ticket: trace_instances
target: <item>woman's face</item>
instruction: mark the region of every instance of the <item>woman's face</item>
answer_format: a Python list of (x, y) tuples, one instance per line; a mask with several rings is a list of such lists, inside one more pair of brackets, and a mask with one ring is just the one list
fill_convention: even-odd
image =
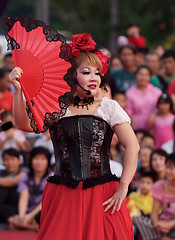
[(143, 68), (141, 68), (138, 72), (135, 77), (136, 79), (137, 84), (138, 86), (144, 88), (145, 86), (146, 88), (149, 83), (151, 79), (151, 76), (148, 70), (149, 69)]
[[(100, 85), (101, 81), (100, 73), (97, 67), (91, 66), (86, 65), (88, 64), (82, 63), (77, 69), (77, 79), (79, 84), (84, 88), (91, 91), (91, 95), (88, 96), (94, 96), (96, 95)], [(85, 91), (80, 88), (81, 87), (77, 85), (76, 93), (81, 97), (87, 97), (87, 95)]]
[(167, 103), (163, 101), (160, 101), (159, 105), (158, 106), (159, 112), (163, 114), (169, 113), (171, 111), (170, 108), (170, 103)]
[(152, 160), (152, 166), (153, 170), (157, 172), (161, 172), (165, 171), (166, 167), (165, 163), (166, 157), (160, 155), (156, 153), (154, 155), (153, 153)]
[(170, 181), (175, 181), (175, 164), (174, 164), (171, 162), (167, 162), (166, 167), (166, 179)]
[(36, 172), (41, 172), (45, 173), (48, 166), (48, 161), (45, 155), (43, 154), (37, 154), (32, 160), (32, 167), (35, 173)]
[(150, 168), (150, 161), (151, 149), (147, 148), (143, 148), (140, 150), (139, 157), (140, 167), (147, 169)]

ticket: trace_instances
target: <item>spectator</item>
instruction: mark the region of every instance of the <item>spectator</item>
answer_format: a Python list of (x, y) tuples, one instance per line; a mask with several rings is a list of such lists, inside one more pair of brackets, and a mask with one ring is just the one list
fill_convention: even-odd
[(145, 172), (141, 174), (139, 180), (139, 185), (138, 192), (133, 192), (129, 194), (129, 198), (133, 200), (140, 210), (142, 214), (143, 215), (149, 217), (149, 216), (151, 213), (153, 202), (152, 196), (151, 195), (151, 191), (154, 181), (154, 180), (153, 176), (151, 172)]
[(139, 187), (139, 179), (141, 174), (145, 172), (150, 172), (151, 170), (150, 161), (150, 157), (153, 150), (152, 148), (148, 146), (143, 146), (145, 147), (141, 147), (139, 154), (139, 169), (137, 169), (135, 174), (131, 183), (131, 190), (134, 191), (138, 189)]
[(155, 181), (162, 180), (165, 178), (166, 164), (166, 159), (168, 154), (163, 150), (161, 149), (155, 149), (157, 150), (153, 150), (153, 152), (151, 154), (150, 158), (151, 172), (153, 173), (154, 177), (154, 179)]
[(122, 68), (123, 67), (121, 62), (120, 58), (119, 58), (115, 56), (111, 58), (111, 61), (109, 69), (111, 72)]
[(173, 126), (173, 132), (174, 138), (171, 140), (165, 143), (160, 147), (169, 154), (173, 153), (174, 151), (175, 153), (175, 121), (174, 119)]
[(164, 46), (160, 43), (156, 43), (153, 49), (153, 53), (157, 54), (159, 57), (160, 58), (162, 58), (163, 54), (164, 54), (165, 50)]
[(150, 130), (151, 128), (153, 135), (154, 133), (155, 141), (155, 148), (159, 148), (165, 143), (170, 140), (174, 139), (173, 127), (174, 118), (175, 118), (173, 114), (171, 113), (173, 109), (173, 104), (170, 96), (164, 93), (159, 98), (157, 104), (157, 109), (158, 109), (157, 113), (153, 113), (150, 117), (149, 120)]
[(3, 161), (5, 168), (4, 170), (0, 170), (0, 222), (7, 222), (8, 218), (13, 215), (17, 213), (18, 196), (17, 189), (17, 184), (18, 184), (20, 180), (24, 175), (27, 170), (26, 168), (20, 166), (19, 152), (13, 148), (9, 148), (9, 149), (3, 151), (2, 155)]
[(33, 149), (30, 154), (30, 170), (29, 174), (23, 176), (18, 185), (19, 198), (18, 207), (18, 215), (13, 216), (9, 218), (9, 222), (11, 225), (11, 227), (30, 229), (38, 231), (39, 230), (39, 226), (41, 207), (41, 203), (43, 191), (46, 184), (46, 179), (51, 173), (49, 172), (50, 162), (50, 153), (47, 148), (42, 147), (38, 147)]
[(13, 96), (11, 92), (8, 89), (10, 86), (9, 76), (10, 70), (6, 68), (0, 68), (0, 110), (2, 109), (12, 111), (13, 100)]
[(144, 133), (146, 134), (142, 137), (141, 141), (141, 145), (142, 147), (147, 146), (151, 147), (153, 150), (155, 147), (155, 140), (153, 135), (149, 133)]
[[(161, 236), (162, 237), (175, 238), (175, 206), (174, 208), (175, 200), (175, 153), (171, 153), (173, 154), (168, 155), (166, 162), (166, 179), (162, 180), (159, 181), (154, 184), (152, 191), (152, 195), (154, 200), (153, 203), (153, 207), (151, 215), (151, 219), (156, 230)], [(159, 214), (162, 209), (162, 213), (159, 217)]]
[(123, 66), (123, 68), (121, 69), (116, 70), (110, 73), (112, 78), (110, 82), (110, 86), (114, 93), (117, 91), (125, 91), (134, 84), (135, 84), (135, 74), (136, 68), (135, 63), (136, 53), (136, 49), (134, 46), (130, 45), (126, 45), (119, 48), (119, 56)]
[(7, 53), (4, 57), (4, 67), (10, 69), (10, 71), (13, 70), (14, 66), (15, 67), (12, 54), (11, 53)]
[(137, 68), (140, 66), (145, 64), (145, 58), (148, 51), (147, 48), (142, 48), (144, 49), (138, 49), (136, 55), (135, 64)]
[(145, 64), (150, 68), (152, 73), (151, 82), (153, 85), (154, 86), (159, 88), (164, 92), (166, 92), (168, 85), (164, 78), (160, 75), (160, 68), (161, 64), (160, 63), (160, 59), (158, 55), (154, 53), (150, 53), (146, 55), (146, 59)]
[[(136, 129), (135, 132), (135, 134), (139, 143), (139, 145), (141, 145), (141, 141), (143, 137), (147, 134), (149, 133), (145, 130), (143, 129)], [(146, 143), (145, 145), (147, 146)], [(149, 145), (148, 144), (148, 146), (149, 146)]]
[(138, 23), (134, 21), (132, 22), (127, 23), (126, 28), (126, 30), (128, 37), (129, 44), (135, 45), (138, 48), (145, 48), (146, 43), (146, 39), (142, 36), (140, 34), (140, 27)]
[(112, 99), (117, 101), (122, 108), (125, 109), (126, 105), (126, 96), (124, 92), (120, 91), (116, 92), (113, 96)]
[(141, 65), (137, 70), (135, 74), (136, 83), (137, 84), (133, 86), (126, 92), (127, 100), (127, 104), (126, 111), (130, 116), (132, 120), (132, 125), (134, 129), (138, 129), (139, 128), (147, 130), (149, 130), (148, 120), (151, 113), (155, 112), (156, 111), (156, 107), (157, 101), (159, 97), (161, 94), (161, 90), (155, 87), (150, 84), (151, 76), (151, 72), (149, 68), (145, 65)]
[[(18, 128), (13, 127), (6, 131), (0, 132), (0, 154), (1, 154), (3, 150), (10, 148), (14, 148), (19, 151), (25, 151), (29, 150), (29, 145), (27, 141), (23, 132), (23, 131), (16, 129)], [(8, 111), (4, 111), (1, 115), (1, 120), (2, 118), (3, 123), (11, 121), (12, 123), (14, 122), (12, 114), (12, 112)], [(1, 156), (0, 158), (1, 160)]]
[(164, 77), (166, 82), (169, 83), (173, 80), (175, 79), (175, 51), (173, 50), (166, 50), (162, 57), (163, 62), (162, 60), (164, 70), (163, 77)]

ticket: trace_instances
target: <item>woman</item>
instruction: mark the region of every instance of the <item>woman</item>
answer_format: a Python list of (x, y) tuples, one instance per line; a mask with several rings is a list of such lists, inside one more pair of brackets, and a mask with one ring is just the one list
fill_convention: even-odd
[[(41, 228), (38, 238), (43, 240), (50, 239), (93, 240), (98, 239), (102, 240), (121, 239), (133, 239), (132, 224), (127, 210), (125, 206), (122, 202), (125, 197), (128, 190), (128, 186), (134, 174), (136, 168), (139, 145), (129, 123), (130, 119), (127, 115), (116, 102), (105, 97), (101, 99), (96, 97), (102, 94), (97, 93), (107, 70), (107, 59), (99, 52), (95, 52), (95, 44), (90, 35), (84, 33), (73, 36), (71, 46), (76, 65), (76, 78), (71, 79), (75, 90), (72, 97), (66, 98), (69, 101), (68, 108), (63, 104), (64, 116), (62, 110), (62, 118), (58, 113), (50, 114), (46, 114), (45, 123), (49, 128), (55, 151), (56, 165), (56, 171), (54, 176), (50, 177), (44, 191), (41, 216)], [(10, 79), (15, 88), (14, 103), (14, 114), (17, 125), (22, 129), (26, 131), (32, 131), (22, 98), (21, 89), (19, 81), (22, 74), (22, 70), (16, 67), (10, 75)], [(120, 185), (116, 182), (116, 178), (111, 174), (109, 166), (109, 149), (113, 131), (117, 134), (120, 141), (126, 149), (124, 160), (124, 169), (120, 181)], [(64, 96), (61, 101), (64, 103)]]
[(136, 83), (137, 84), (133, 86), (126, 92), (127, 100), (126, 112), (128, 113), (132, 120), (132, 124), (134, 129), (142, 129), (149, 130), (148, 121), (149, 116), (155, 111), (156, 111), (156, 107), (157, 101), (159, 97), (161, 94), (161, 90), (155, 87), (150, 84), (151, 76), (151, 72), (150, 70), (147, 66), (143, 65), (139, 67), (138, 68), (135, 74)]
[(41, 207), (41, 202), (44, 188), (46, 184), (46, 178), (53, 173), (49, 169), (50, 165), (50, 161), (51, 155), (48, 149), (43, 147), (37, 147), (33, 148), (30, 154), (29, 164), (30, 172), (22, 177), (18, 185), (19, 198), (18, 205), (18, 214), (9, 218), (9, 222), (11, 227), (35, 230), (38, 231), (39, 227)]

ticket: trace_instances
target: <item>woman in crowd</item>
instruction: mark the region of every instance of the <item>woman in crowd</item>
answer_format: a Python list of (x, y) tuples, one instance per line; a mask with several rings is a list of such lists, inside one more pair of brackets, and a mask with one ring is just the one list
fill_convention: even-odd
[[(84, 33), (73, 36), (71, 46), (76, 66), (74, 78), (70, 79), (76, 92), (71, 92), (72, 97), (68, 97), (68, 105), (64, 100), (63, 95), (61, 105), (66, 110), (62, 116), (58, 113), (54, 113), (46, 114), (45, 121), (45, 126), (49, 128), (55, 151), (56, 165), (56, 171), (54, 176), (50, 177), (46, 186), (43, 197), (41, 216), (41, 227), (38, 240), (58, 239), (63, 240), (68, 239), (75, 240), (107, 240), (118, 239), (129, 240), (133, 239), (132, 223), (127, 209), (123, 202), (128, 190), (128, 186), (134, 174), (137, 163), (137, 155), (139, 146), (130, 124), (130, 119), (116, 101), (106, 98), (98, 98), (97, 95), (99, 88), (104, 82), (107, 69), (106, 65), (107, 61), (103, 54), (95, 50), (95, 44), (90, 35)], [(21, 87), (19, 81), (23, 71), (19, 68), (15, 68), (10, 75), (10, 79), (15, 88), (14, 103), (14, 114), (17, 125), (25, 131), (32, 131), (22, 98)], [(113, 131), (116, 133), (120, 141), (126, 150), (124, 158), (122, 174), (120, 184), (116, 182), (116, 177), (111, 174), (109, 166), (109, 149)]]

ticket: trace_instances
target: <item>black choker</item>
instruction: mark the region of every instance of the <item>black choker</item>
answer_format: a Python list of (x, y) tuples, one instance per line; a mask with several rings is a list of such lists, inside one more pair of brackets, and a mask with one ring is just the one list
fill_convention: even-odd
[(90, 105), (94, 102), (94, 97), (90, 97), (81, 99), (79, 96), (75, 96), (72, 100), (71, 103), (72, 101), (73, 105), (79, 107), (77, 108), (82, 107), (82, 110), (85, 106), (86, 107), (88, 111), (89, 107), (87, 106)]

